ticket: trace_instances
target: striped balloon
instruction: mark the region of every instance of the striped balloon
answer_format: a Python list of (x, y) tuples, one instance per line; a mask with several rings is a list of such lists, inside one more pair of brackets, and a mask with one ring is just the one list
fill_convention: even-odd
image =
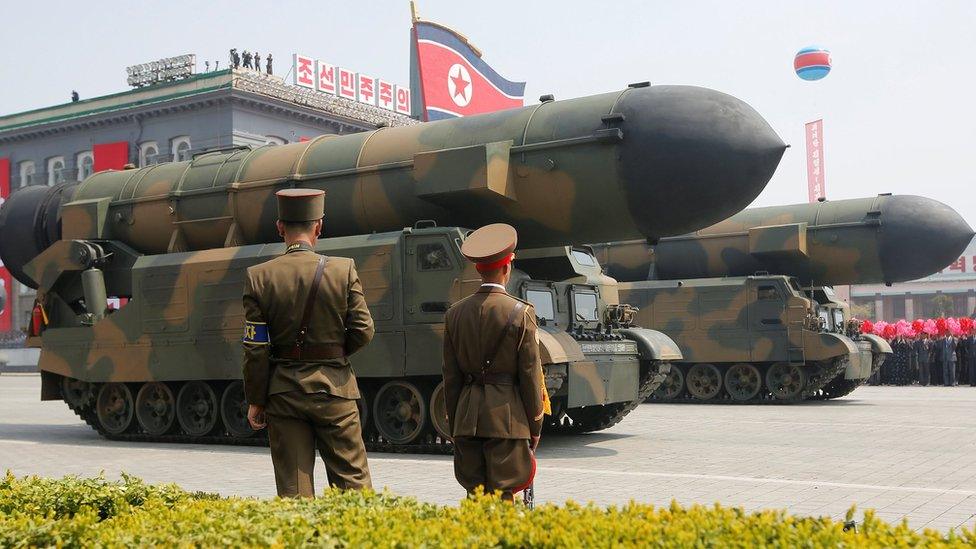
[(795, 56), (794, 63), (794, 68), (797, 74), (801, 79), (809, 81), (819, 80), (827, 76), (831, 69), (830, 51), (816, 46), (811, 46), (799, 50)]

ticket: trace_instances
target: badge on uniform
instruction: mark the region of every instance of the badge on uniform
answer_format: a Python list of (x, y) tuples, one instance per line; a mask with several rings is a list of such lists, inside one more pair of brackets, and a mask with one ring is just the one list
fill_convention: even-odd
[(261, 345), (266, 345), (270, 343), (267, 324), (262, 322), (258, 322), (244, 321), (244, 336), (242, 340), (244, 344)]

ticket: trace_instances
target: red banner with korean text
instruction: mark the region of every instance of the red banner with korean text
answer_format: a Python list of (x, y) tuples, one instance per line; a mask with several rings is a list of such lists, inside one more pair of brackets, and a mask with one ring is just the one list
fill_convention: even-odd
[(121, 170), (125, 164), (129, 163), (129, 143), (124, 141), (120, 142), (96, 144), (93, 147), (93, 171), (97, 172), (109, 169)]
[[(3, 265), (2, 261), (0, 261), (0, 332), (10, 331), (12, 325), (11, 318), (11, 310), (13, 305), (12, 284), (12, 278), (8, 271)], [(10, 189), (10, 162), (9, 158), (0, 158), (0, 205), (1, 207), (9, 195)]]
[(820, 199), (826, 197), (825, 190), (823, 138), (823, 124), (822, 118), (805, 124), (807, 160), (808, 198), (810, 203), (816, 202)]

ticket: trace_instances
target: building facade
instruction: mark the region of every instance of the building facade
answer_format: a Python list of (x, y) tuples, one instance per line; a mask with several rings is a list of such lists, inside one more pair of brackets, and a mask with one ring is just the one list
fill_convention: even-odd
[[(129, 162), (140, 167), (162, 162), (189, 160), (197, 153), (233, 146), (263, 146), (296, 142), (324, 134), (346, 134), (383, 127), (418, 123), (409, 117), (371, 105), (286, 84), (281, 78), (249, 70), (225, 70), (198, 74), (182, 79), (104, 96), (0, 117), (0, 201), (10, 192), (27, 185), (50, 185), (83, 179), (100, 169), (119, 169)], [(0, 291), (7, 292), (6, 307), (0, 320), (0, 332), (25, 328), (33, 305), (33, 291), (12, 280), (0, 268)]]

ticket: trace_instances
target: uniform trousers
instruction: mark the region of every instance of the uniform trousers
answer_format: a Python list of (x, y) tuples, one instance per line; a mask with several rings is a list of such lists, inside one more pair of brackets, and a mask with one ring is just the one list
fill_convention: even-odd
[(926, 361), (919, 361), (919, 381), (920, 385), (926, 386), (930, 384), (931, 377), (930, 374), (930, 370), (931, 364)]
[(529, 441), (525, 439), (513, 439), (470, 437), (454, 437), (454, 456), (455, 476), (461, 486), (471, 493), (479, 486), (484, 487), (485, 492), (501, 491), (503, 499), (513, 499), (513, 492), (524, 487), (532, 474), (532, 453), (529, 447)]
[(317, 448), (325, 464), (328, 484), (341, 489), (360, 489), (372, 487), (358, 408), (356, 400), (340, 398), (324, 393), (308, 393), (295, 391), (269, 395), (266, 411), (270, 444), (278, 495), (282, 497), (315, 497), (313, 472)]

